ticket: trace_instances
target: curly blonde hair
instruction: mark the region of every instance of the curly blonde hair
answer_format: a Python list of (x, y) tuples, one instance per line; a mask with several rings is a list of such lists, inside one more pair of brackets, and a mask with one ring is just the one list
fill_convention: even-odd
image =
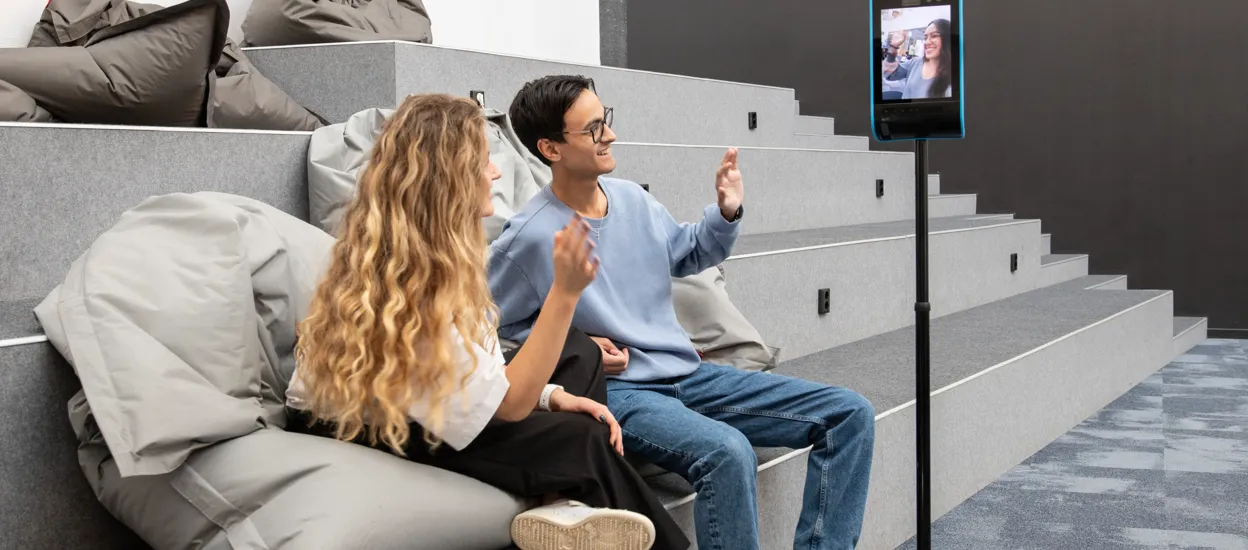
[(488, 161), (484, 118), (475, 102), (446, 95), (410, 95), (386, 121), (357, 187), (357, 194), (344, 213), (327, 270), (311, 302), (308, 317), (300, 324), (297, 348), (300, 376), (309, 393), (306, 409), (314, 418), (336, 424), (338, 439), (354, 440), (364, 433), (370, 446), (381, 442), (401, 456), (410, 437), (407, 412), (416, 399), (429, 403), (424, 440), (434, 448), (441, 442), (432, 432), (444, 424), (446, 399), (462, 389), (467, 375), (457, 376), (452, 325), (463, 335), (463, 346), (475, 363), (474, 344), (493, 349), (496, 315), (485, 277), (486, 239), (482, 224), (483, 179)]

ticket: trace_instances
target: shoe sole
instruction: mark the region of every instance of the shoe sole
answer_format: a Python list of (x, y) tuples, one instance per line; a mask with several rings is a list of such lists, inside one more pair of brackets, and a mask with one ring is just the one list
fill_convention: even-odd
[(655, 535), (652, 525), (645, 517), (631, 512), (615, 510), (599, 510), (589, 517), (575, 524), (565, 525), (537, 516), (529, 517), (517, 517), (511, 524), (511, 534), (514, 542), (522, 550), (648, 550), (653, 546)]

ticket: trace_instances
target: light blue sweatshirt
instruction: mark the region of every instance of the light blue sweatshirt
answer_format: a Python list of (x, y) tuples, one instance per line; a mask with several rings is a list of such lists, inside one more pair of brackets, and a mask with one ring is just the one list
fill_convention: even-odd
[[(673, 308), (671, 277), (689, 276), (720, 264), (729, 254), (739, 234), (739, 222), (726, 221), (715, 204), (706, 207), (703, 220), (695, 224), (677, 223), (667, 210), (640, 186), (632, 182), (604, 177), (598, 180), (608, 199), (608, 215), (600, 219), (585, 219), (597, 232), (590, 231), (601, 263), (595, 280), (584, 290), (573, 319), (573, 326), (590, 335), (608, 338), (621, 348), (629, 348), (629, 365), (619, 379), (633, 381), (651, 381), (687, 375), (695, 371), (702, 362), (677, 319)], [(505, 339), (525, 341), (553, 282), (553, 238), (575, 214), (546, 187), (505, 224), (501, 236), (493, 243), (488, 268), (489, 286), (501, 313), (500, 334)]]

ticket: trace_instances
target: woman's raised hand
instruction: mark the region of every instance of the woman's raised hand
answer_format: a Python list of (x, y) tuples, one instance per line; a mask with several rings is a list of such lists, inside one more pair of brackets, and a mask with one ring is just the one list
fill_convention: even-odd
[(561, 230), (555, 234), (553, 254), (554, 280), (553, 289), (572, 296), (577, 296), (595, 279), (598, 266), (598, 258), (592, 254), (596, 244), (589, 238), (590, 225), (578, 214)]

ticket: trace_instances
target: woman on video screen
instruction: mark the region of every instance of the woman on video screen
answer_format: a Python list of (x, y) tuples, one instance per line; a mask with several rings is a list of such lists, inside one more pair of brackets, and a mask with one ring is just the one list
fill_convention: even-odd
[(906, 71), (907, 75), (901, 90), (903, 99), (919, 99), (952, 97), (952, 54), (949, 48), (945, 47), (944, 38), (950, 35), (951, 25), (949, 19), (936, 19), (925, 28), (922, 55), (901, 65)]

